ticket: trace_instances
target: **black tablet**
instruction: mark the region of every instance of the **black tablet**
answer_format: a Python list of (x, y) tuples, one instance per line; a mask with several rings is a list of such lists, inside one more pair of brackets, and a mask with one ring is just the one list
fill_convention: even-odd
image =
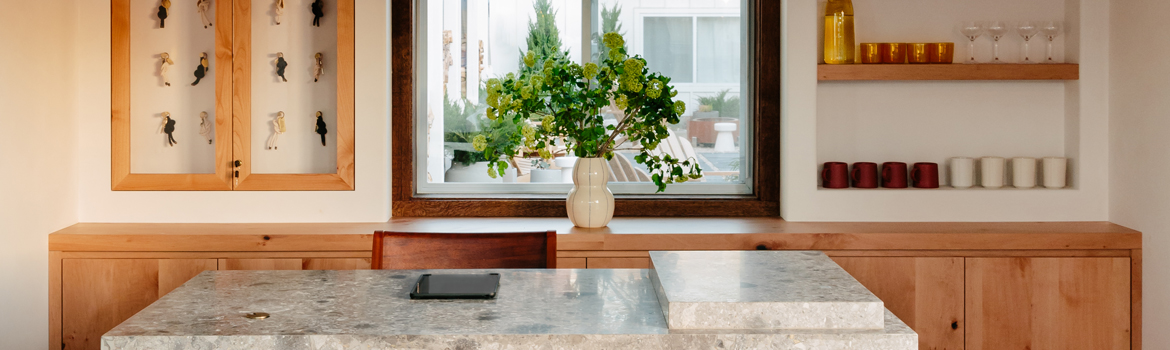
[(486, 274), (422, 274), (409, 295), (411, 299), (494, 299), (499, 287), (500, 274), (496, 273)]

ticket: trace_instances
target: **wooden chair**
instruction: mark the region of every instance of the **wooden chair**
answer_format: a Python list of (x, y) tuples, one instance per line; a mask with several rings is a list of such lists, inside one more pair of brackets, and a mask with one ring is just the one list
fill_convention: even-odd
[(376, 231), (374, 237), (372, 269), (476, 269), (499, 268), (556, 268), (556, 231), (504, 233), (424, 233)]

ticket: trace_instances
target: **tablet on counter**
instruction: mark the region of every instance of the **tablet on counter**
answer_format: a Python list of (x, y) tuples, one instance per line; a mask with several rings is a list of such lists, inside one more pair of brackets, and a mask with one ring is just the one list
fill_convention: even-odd
[(496, 273), (489, 273), (485, 274), (422, 274), (409, 295), (411, 299), (492, 299), (496, 297), (499, 286), (500, 275)]

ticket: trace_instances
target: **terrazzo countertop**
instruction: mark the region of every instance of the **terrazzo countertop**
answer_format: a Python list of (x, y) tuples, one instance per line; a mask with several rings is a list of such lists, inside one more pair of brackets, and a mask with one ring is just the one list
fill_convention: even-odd
[(881, 329), (884, 325), (884, 303), (823, 253), (816, 251), (671, 251), (667, 252), (650, 252), (652, 264), (651, 276), (670, 329)]
[[(201, 274), (102, 336), (102, 350), (186, 349), (314, 349), (674, 349), (917, 349), (917, 335), (887, 310), (881, 327), (869, 329), (669, 329), (648, 270), (621, 269), (605, 270), (498, 270), (210, 271)], [(499, 296), (492, 300), (409, 300), (409, 290), (422, 273), (501, 273)], [(272, 314), (269, 319), (255, 320), (243, 317), (252, 311)]]

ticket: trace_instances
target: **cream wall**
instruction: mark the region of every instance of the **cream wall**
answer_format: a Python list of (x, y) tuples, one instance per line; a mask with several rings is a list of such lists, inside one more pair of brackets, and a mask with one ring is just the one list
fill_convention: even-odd
[(77, 51), (72, 40), (76, 13), (70, 0), (6, 1), (0, 14), (0, 40), (4, 48), (0, 58), (0, 189), (0, 322), (0, 349), (44, 349), (47, 338), (48, 277), (47, 234), (77, 222), (77, 149), (76, 96), (80, 92), (74, 81), (76, 75), (73, 59)]
[[(84, 92), (78, 98), (80, 165), (80, 196), (79, 217), (82, 222), (376, 222), (389, 220), (389, 118), (388, 9), (386, 0), (356, 0), (356, 190), (339, 192), (115, 192), (110, 190), (110, 25), (108, 0), (74, 1), (78, 13), (94, 14), (78, 17), (77, 59), (75, 65), (79, 89)], [(173, 76), (189, 76), (184, 69), (172, 72)]]
[(1112, 7), (1112, 27), (1110, 119), (1110, 219), (1114, 222), (1143, 232), (1143, 340), (1147, 348), (1161, 348), (1170, 343), (1170, 334), (1165, 331), (1170, 321), (1170, 232), (1170, 116), (1170, 101), (1165, 97), (1170, 90), (1170, 60), (1170, 39), (1159, 30), (1170, 12), (1170, 2), (1162, 0), (1114, 0)]

